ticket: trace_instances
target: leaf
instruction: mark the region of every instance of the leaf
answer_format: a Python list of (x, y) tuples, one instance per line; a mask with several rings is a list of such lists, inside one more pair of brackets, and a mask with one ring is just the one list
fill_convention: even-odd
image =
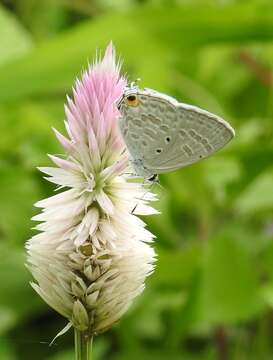
[(5, 168), (1, 168), (0, 173), (0, 196), (1, 200), (0, 205), (0, 235), (3, 241), (15, 244), (24, 243), (30, 234), (30, 227), (33, 225), (30, 220), (34, 213), (34, 209), (33, 204), (41, 197), (41, 193), (38, 184), (33, 176), (20, 168), (13, 167), (7, 167)]
[(180, 288), (184, 285), (189, 283), (194, 273), (199, 266), (200, 262), (200, 249), (196, 246), (190, 246), (179, 251), (168, 251), (158, 250), (158, 260), (156, 270), (152, 276), (151, 281), (155, 284), (167, 285), (172, 286), (176, 286)]
[(63, 104), (58, 102), (58, 109), (53, 108), (47, 103), (43, 104), (30, 101), (24, 102), (17, 102), (16, 106), (9, 104), (0, 106), (0, 114), (1, 118), (0, 127), (0, 131), (3, 135), (0, 139), (0, 158), (4, 163), (11, 161), (15, 158), (20, 159), (20, 165), (33, 171), (38, 165), (50, 163), (46, 153), (57, 153), (59, 150), (58, 142), (52, 130), (52, 126), (55, 126), (62, 131), (63, 125), (60, 120), (63, 115)]
[(185, 297), (182, 291), (173, 290), (171, 291), (166, 289), (163, 294), (161, 290), (154, 291), (149, 293), (143, 295), (142, 306), (137, 307), (134, 314), (137, 314), (137, 318), (133, 322), (134, 331), (138, 338), (142, 338), (155, 339), (164, 336), (164, 323), (162, 318), (162, 314), (165, 313), (171, 314), (171, 313), (180, 308), (185, 301)]
[[(180, 360), (185, 357), (179, 353), (164, 349), (154, 349), (150, 347), (147, 346), (146, 348), (144, 347), (133, 351), (133, 352), (128, 349), (122, 350), (122, 352), (117, 355), (113, 355), (113, 360), (128, 360), (130, 357), (130, 360), (150, 360), (152, 359), (163, 360), (167, 359), (172, 360)], [(190, 358), (186, 357), (185, 358), (189, 360), (189, 359)]]
[(259, 291), (257, 274), (253, 268), (251, 259), (245, 247), (238, 243), (234, 239), (223, 236), (221, 236), (210, 241), (204, 254), (204, 259), (201, 278), (200, 291), (196, 307), (196, 326), (205, 328), (218, 325), (227, 324), (233, 324), (250, 318), (259, 312), (262, 308), (262, 300)]
[(0, 306), (0, 334), (3, 334), (11, 328), (17, 323), (17, 319), (16, 312), (7, 307), (4, 307)]
[(72, 350), (59, 351), (54, 355), (49, 357), (48, 360), (74, 360), (75, 358), (75, 354), (74, 349), (70, 349)]
[(265, 301), (272, 309), (273, 307), (273, 243), (271, 239), (270, 239), (267, 247), (265, 247), (264, 251), (263, 262), (262, 266), (263, 274), (265, 274), (265, 280), (262, 287), (262, 294)]
[(241, 166), (239, 162), (235, 157), (218, 155), (207, 160), (204, 165), (205, 170), (204, 173), (205, 180), (208, 184), (213, 190), (219, 202), (222, 203), (227, 199), (227, 186), (230, 184), (240, 180), (242, 173)]
[(269, 285), (265, 285), (262, 290), (262, 293), (264, 300), (269, 307), (272, 308), (273, 308), (273, 285), (271, 284)]
[[(106, 354), (109, 350), (109, 343), (107, 342), (105, 337), (95, 337), (93, 341), (92, 359), (97, 360), (102, 360), (106, 359)], [(47, 357), (48, 360), (74, 360), (75, 358), (75, 354), (74, 350), (70, 350), (62, 351), (58, 351), (55, 355)]]
[[(32, 317), (45, 306), (39, 298), (39, 297), (35, 295), (29, 283), (31, 277), (24, 264), (26, 259), (24, 251), (13, 246), (2, 243), (0, 247), (0, 282), (1, 286), (0, 299), (0, 307), (3, 319), (1, 321), (3, 327), (4, 325), (4, 318), (6, 323), (5, 327), (9, 328), (20, 323), (24, 319)], [(18, 294), (20, 294), (20, 298), (23, 301), (18, 301)]]
[(240, 149), (242, 147), (253, 146), (253, 145), (261, 136), (265, 130), (264, 125), (262, 119), (249, 119), (246, 123), (242, 124), (238, 130), (238, 133), (236, 137), (236, 140), (234, 144), (235, 147)]
[(273, 169), (269, 169), (256, 177), (238, 197), (235, 203), (235, 209), (241, 213), (249, 215), (254, 215), (258, 212), (273, 209)]
[(144, 85), (151, 84), (159, 89), (169, 88), (170, 68), (173, 60), (181, 55), (181, 52), (184, 48), (222, 42), (231, 42), (268, 41), (273, 39), (273, 16), (271, 12), (264, 12), (262, 6), (250, 5), (236, 5), (223, 8), (193, 7), (168, 7), (168, 17), (164, 7), (142, 6), (123, 13), (108, 14), (80, 25), (69, 31), (41, 45), (22, 59), (6, 65), (0, 68), (0, 101), (40, 93), (62, 91), (70, 86), (90, 56), (97, 48), (102, 49), (112, 38), (125, 62), (133, 71), (136, 75), (144, 78)]
[(27, 0), (17, 1), (17, 13), (25, 27), (30, 31), (34, 39), (42, 39), (53, 35), (59, 30), (63, 28), (67, 20), (67, 14), (64, 9), (65, 5), (63, 1), (57, 2), (53, 0), (41, 0), (37, 1)]
[(0, 41), (1, 45), (0, 60), (0, 65), (1, 65), (17, 58), (28, 52), (32, 47), (31, 40), (29, 35), (14, 16), (6, 11), (1, 5), (0, 7)]
[(7, 360), (16, 360), (18, 359), (15, 348), (14, 344), (4, 337), (1, 337), (0, 342), (0, 359)]

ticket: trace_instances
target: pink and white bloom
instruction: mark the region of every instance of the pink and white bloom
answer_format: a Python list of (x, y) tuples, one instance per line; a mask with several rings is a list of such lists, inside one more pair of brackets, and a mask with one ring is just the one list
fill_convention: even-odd
[[(148, 204), (155, 197), (140, 184), (131, 181), (125, 173), (128, 169), (128, 156), (118, 128), (119, 113), (115, 104), (122, 94), (126, 85), (125, 79), (119, 75), (120, 66), (115, 61), (115, 51), (110, 43), (102, 60), (96, 61), (83, 75), (81, 80), (77, 80), (73, 92), (73, 99), (68, 98), (65, 108), (66, 118), (65, 124), (67, 137), (54, 130), (59, 141), (65, 150), (66, 156), (49, 156), (57, 167), (40, 167), (41, 171), (46, 174), (46, 179), (57, 185), (62, 191), (53, 196), (38, 202), (36, 206), (42, 209), (41, 213), (32, 219), (41, 222), (35, 227), (40, 232), (27, 241), (28, 266), (35, 280), (32, 285), (39, 295), (53, 308), (69, 320), (74, 327), (91, 335), (105, 331), (125, 313), (134, 298), (143, 291), (145, 278), (152, 273), (154, 266), (155, 254), (150, 245), (154, 236), (145, 228), (145, 224), (136, 214), (144, 215), (156, 213)], [(131, 213), (137, 203), (136, 209)]]

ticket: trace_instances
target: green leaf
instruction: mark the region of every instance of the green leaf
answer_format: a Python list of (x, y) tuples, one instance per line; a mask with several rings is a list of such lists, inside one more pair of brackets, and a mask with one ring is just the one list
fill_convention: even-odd
[(238, 132), (234, 143), (234, 147), (238, 148), (250, 146), (251, 147), (260, 138), (263, 133), (264, 129), (265, 131), (264, 125), (262, 119), (249, 119), (247, 122), (242, 124), (238, 130)]
[(209, 158), (204, 164), (205, 171), (204, 172), (205, 181), (206, 181), (213, 191), (218, 200), (218, 202), (223, 203), (227, 198), (227, 186), (230, 184), (240, 180), (242, 171), (239, 161), (235, 158), (230, 156), (223, 156), (219, 155), (214, 157)]
[[(108, 349), (109, 345), (106, 340), (106, 339), (100, 336), (101, 337), (95, 337), (93, 341), (93, 344), (92, 359), (97, 360), (102, 360), (106, 358), (105, 355)], [(75, 359), (75, 355), (74, 350), (67, 350), (65, 351), (59, 351), (54, 355), (47, 358), (49, 360), (73, 360)]]
[(244, 191), (238, 197), (235, 204), (235, 209), (243, 214), (252, 215), (256, 214), (257, 212), (269, 210), (273, 208), (273, 169), (269, 169), (269, 170), (263, 173), (256, 177)]
[(1, 168), (0, 173), (0, 195), (1, 199), (0, 206), (0, 228), (2, 241), (13, 243), (24, 243), (30, 233), (30, 228), (33, 224), (30, 219), (34, 215), (34, 211), (33, 203), (37, 201), (41, 197), (41, 193), (38, 184), (32, 175), (19, 168), (5, 167), (7, 168)]
[(1, 65), (17, 58), (28, 52), (31, 48), (31, 40), (29, 35), (14, 16), (6, 11), (1, 5), (0, 7), (0, 41), (1, 45), (0, 58), (0, 65)]
[(196, 325), (207, 328), (214, 325), (231, 324), (248, 319), (261, 310), (262, 306), (262, 301), (259, 291), (257, 274), (253, 268), (253, 264), (249, 255), (245, 247), (238, 243), (234, 239), (223, 236), (211, 240), (208, 244), (204, 256), (203, 268), (201, 277), (200, 292), (196, 308)]
[(59, 101), (55, 106), (55, 110), (52, 103), (35, 103), (31, 101), (16, 102), (16, 106), (9, 104), (0, 107), (0, 115), (1, 119), (0, 126), (0, 132), (5, 135), (0, 138), (0, 159), (5, 163), (14, 159), (20, 159), (20, 165), (26, 169), (33, 171), (36, 167), (49, 161), (46, 154), (59, 152), (60, 147), (56, 138), (52, 130), (52, 125), (62, 131), (63, 127), (63, 122), (59, 120), (63, 118), (63, 104)]
[(179, 251), (175, 251), (158, 250), (158, 260), (156, 270), (152, 276), (151, 281), (155, 284), (167, 285), (172, 286), (177, 286), (180, 288), (184, 285), (190, 282), (194, 273), (200, 264), (200, 249), (196, 246), (190, 246)]
[(162, 313), (166, 313), (170, 314), (176, 310), (180, 309), (185, 300), (185, 294), (181, 291), (173, 290), (171, 291), (166, 289), (163, 294), (161, 290), (150, 292), (147, 290), (148, 294), (144, 294), (140, 306), (136, 307), (135, 314), (137, 314), (137, 318), (133, 322), (134, 331), (139, 338), (143, 338), (154, 339), (164, 336), (164, 332), (165, 328), (164, 323), (162, 320)]
[(74, 349), (70, 349), (72, 350), (69, 350), (57, 352), (57, 354), (49, 357), (48, 360), (74, 360), (75, 358), (75, 354)]
[(265, 285), (262, 289), (262, 295), (264, 299), (265, 303), (267, 303), (268, 306), (270, 306), (270, 308), (273, 308), (273, 284), (268, 284), (270, 285)]
[(15, 348), (14, 343), (13, 343), (4, 337), (1, 337), (0, 342), (0, 359), (7, 360), (16, 360), (18, 359)]
[(151, 84), (160, 89), (170, 88), (170, 70), (173, 59), (181, 57), (181, 52), (185, 47), (226, 42), (268, 41), (273, 39), (273, 17), (272, 12), (264, 12), (263, 6), (231, 6), (223, 8), (196, 7), (169, 7), (167, 17), (165, 8), (142, 6), (127, 12), (108, 14), (90, 22), (86, 22), (50, 41), (46, 42), (20, 60), (0, 67), (0, 101), (16, 98), (36, 93), (55, 92), (70, 87), (73, 81), (87, 61), (97, 48), (104, 48), (111, 38), (114, 42), (120, 54), (131, 69), (130, 73), (144, 78), (144, 85)]
[(42, 39), (51, 36), (62, 29), (67, 19), (67, 14), (64, 9), (65, 7), (64, 1), (46, 0), (32, 1), (34, 0), (17, 0), (16, 3), (17, 11), (23, 24), (31, 33), (34, 39)]
[[(1, 323), (3, 327), (2, 331), (5, 331), (4, 326), (7, 329), (16, 325), (25, 319), (33, 316), (45, 306), (36, 294), (35, 295), (29, 283), (31, 276), (25, 266), (25, 253), (14, 246), (2, 244), (0, 248), (0, 278), (1, 290), (0, 295)], [(20, 302), (18, 298), (19, 294), (22, 301)]]
[(150, 360), (152, 359), (163, 360), (167, 359), (172, 360), (180, 360), (184, 357), (182, 356), (181, 358), (181, 353), (173, 352), (168, 351), (170, 350), (162, 349), (163, 350), (158, 349), (154, 349), (150, 347), (147, 346), (146, 348), (137, 349), (132, 352), (130, 349), (124, 350), (120, 353), (118, 355), (114, 355), (113, 360), (128, 360), (130, 357), (130, 360)]
[(0, 334), (3, 334), (13, 326), (16, 324), (17, 320), (16, 312), (8, 307), (6, 307), (0, 306)]

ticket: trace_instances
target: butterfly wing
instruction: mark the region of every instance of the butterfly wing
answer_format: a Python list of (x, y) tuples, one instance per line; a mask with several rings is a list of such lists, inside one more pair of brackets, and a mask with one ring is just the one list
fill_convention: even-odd
[(152, 91), (145, 93), (139, 93), (139, 106), (135, 107), (123, 107), (123, 116), (120, 122), (120, 129), (133, 161), (134, 166), (138, 174), (144, 176), (150, 174), (157, 174), (172, 171), (199, 161), (207, 157), (223, 147), (226, 143), (230, 141), (234, 135), (234, 131), (229, 124), (217, 116), (208, 112), (193, 106), (177, 102), (175, 99), (165, 96), (166, 95)]
[(217, 116), (196, 107), (184, 104), (180, 104), (175, 106), (175, 116), (171, 118), (167, 114), (158, 128), (158, 132), (155, 141), (149, 143), (148, 149), (144, 153), (144, 166), (154, 173), (162, 173), (172, 171), (177, 169), (197, 162), (209, 156), (223, 147), (234, 137), (234, 131), (229, 124)]
[[(168, 100), (164, 99), (164, 100), (150, 93), (149, 95), (145, 94), (139, 95), (140, 102), (138, 107), (130, 107), (124, 106), (122, 109), (122, 117), (120, 118), (119, 125), (121, 133), (131, 156), (132, 162), (137, 173), (137, 174), (146, 177), (155, 173), (148, 168), (152, 167), (157, 167), (159, 158), (158, 155), (164, 145), (162, 142), (164, 141), (166, 129), (173, 133), (173, 130), (170, 126), (165, 124), (164, 118), (169, 120), (167, 121), (171, 123), (176, 117), (176, 110), (175, 105)], [(164, 153), (166, 156), (171, 147), (166, 147)], [(151, 162), (152, 166), (148, 163)]]

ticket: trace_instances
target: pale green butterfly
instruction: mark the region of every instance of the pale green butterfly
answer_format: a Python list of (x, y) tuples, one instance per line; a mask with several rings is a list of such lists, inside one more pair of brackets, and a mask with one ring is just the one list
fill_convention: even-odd
[(119, 125), (123, 138), (131, 157), (130, 161), (137, 175), (151, 181), (155, 180), (158, 174), (172, 171), (197, 162), (207, 157), (225, 146), (235, 135), (234, 129), (223, 119), (213, 114), (194, 106), (178, 102), (176, 99), (151, 89), (145, 88), (143, 90), (133, 84), (125, 90), (125, 91), (117, 106), (121, 114)]

